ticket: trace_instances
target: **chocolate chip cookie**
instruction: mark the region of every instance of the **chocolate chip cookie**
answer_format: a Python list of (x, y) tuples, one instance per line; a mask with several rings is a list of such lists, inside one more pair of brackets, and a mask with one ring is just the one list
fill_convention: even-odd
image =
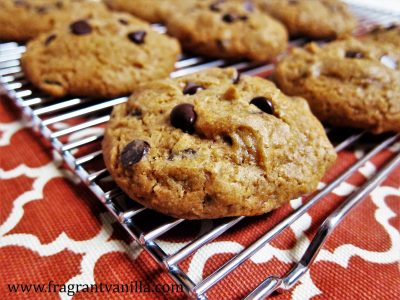
[(287, 28), (291, 36), (303, 35), (314, 38), (331, 38), (351, 34), (355, 28), (356, 22), (345, 4), (339, 0), (253, 0), (261, 10), (280, 20)]
[(263, 61), (271, 59), (287, 48), (287, 33), (283, 25), (270, 17), (254, 9), (253, 5), (247, 1), (215, 1), (205, 0), (203, 1), (192, 1), (190, 5), (187, 3), (185, 7), (177, 10), (174, 14), (171, 13), (168, 20), (166, 21), (169, 34), (178, 38), (185, 49), (197, 54), (221, 58), (247, 58), (253, 60)]
[(384, 27), (377, 27), (370, 32), (370, 33), (362, 37), (362, 39), (368, 41), (377, 42), (381, 44), (390, 44), (394, 46), (398, 49), (400, 48), (400, 25), (390, 25), (392, 26)]
[[(105, 3), (112, 9), (120, 11), (124, 11), (133, 14), (133, 15), (150, 22), (163, 22), (163, 21), (167, 15), (165, 14), (167, 7), (173, 3), (171, 2), (177, 2), (177, 0), (149, 0), (145, 1), (141, 0), (128, 0), (130, 1), (122, 0), (105, 0)], [(179, 1), (183, 3), (186, 1)], [(185, 0), (188, 1), (193, 1), (191, 0)]]
[(133, 199), (148, 207), (172, 216), (190, 219), (214, 218), (244, 215), (258, 215), (269, 211), (300, 195), (314, 191), (320, 179), (335, 159), (336, 155), (320, 123), (312, 114), (305, 99), (285, 96), (272, 82), (257, 77), (239, 76), (234, 68), (224, 69), (211, 69), (180, 78), (155, 81), (140, 87), (127, 103), (115, 107), (105, 132), (103, 151), (106, 165), (118, 185)]
[(89, 18), (98, 15), (108, 14), (106, 7), (102, 4), (88, 1), (66, 0), (0, 0), (0, 40), (26, 41), (35, 37), (42, 33), (50, 30), (58, 23), (69, 22), (74, 19), (80, 19)]
[(276, 78), (278, 85), (286, 94), (301, 96), (307, 99), (313, 112), (322, 121), (338, 126), (346, 126), (366, 129), (376, 133), (381, 133), (387, 131), (395, 131), (400, 132), (400, 73), (399, 68), (400, 58), (399, 49), (389, 45), (373, 43), (367, 43), (362, 40), (352, 39), (333, 42), (324, 46), (319, 46), (314, 43), (307, 45), (304, 49), (298, 48), (293, 50), (291, 54), (280, 62), (276, 70)]
[(61, 97), (68, 94), (72, 95), (94, 97), (92, 98), (114, 97), (132, 92), (138, 85), (147, 81), (168, 76), (173, 69), (176, 59), (180, 52), (179, 43), (174, 39), (156, 32), (146, 23), (127, 14), (117, 13), (109, 13), (108, 17), (80, 20), (58, 27), (54, 30), (42, 35), (28, 44), (26, 52), (22, 58), (22, 65), (26, 75), (34, 85), (52, 96)]

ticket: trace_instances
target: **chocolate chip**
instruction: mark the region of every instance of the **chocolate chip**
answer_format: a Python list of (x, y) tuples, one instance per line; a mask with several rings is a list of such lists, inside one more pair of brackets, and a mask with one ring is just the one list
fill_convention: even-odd
[(64, 5), (62, 1), (58, 1), (55, 6), (59, 9), (61, 9), (65, 6)]
[(125, 25), (129, 25), (129, 22), (127, 20), (123, 19), (120, 19), (118, 20), (120, 24)]
[(222, 20), (227, 23), (231, 23), (235, 21), (237, 18), (237, 17), (233, 15), (228, 13), (229, 14), (225, 14), (222, 16)]
[(197, 153), (194, 149), (190, 148), (188, 148), (182, 151), (185, 155), (195, 155)]
[(351, 58), (360, 59), (364, 57), (363, 53), (355, 51), (347, 51), (345, 54), (345, 55), (347, 58)]
[(140, 140), (134, 140), (125, 146), (121, 153), (120, 159), (123, 167), (128, 168), (134, 164), (138, 163), (149, 151), (150, 150), (150, 146), (146, 141)]
[(147, 33), (144, 31), (136, 31), (128, 34), (128, 38), (133, 42), (136, 44), (140, 44), (144, 43), (145, 37)]
[(240, 16), (239, 15), (239, 19), (243, 21), (244, 21), (248, 20), (248, 16), (244, 15)]
[(194, 106), (191, 104), (187, 103), (183, 103), (176, 106), (175, 106), (171, 112), (170, 117), (170, 121), (173, 126), (180, 129), (184, 132), (189, 133), (193, 133), (194, 131), (194, 124), (197, 118), (196, 112), (194, 110)]
[(46, 80), (45, 78), (44, 83), (52, 85), (56, 85), (61, 86), (63, 85), (59, 82), (55, 80), (47, 79)]
[(249, 103), (254, 105), (262, 111), (269, 114), (273, 115), (274, 114), (274, 110), (273, 105), (271, 101), (265, 97), (261, 96), (260, 96), (253, 98)]
[(220, 12), (220, 8), (219, 7), (220, 1), (217, 1), (209, 5), (209, 9), (212, 11), (216, 12)]
[(241, 78), (241, 74), (238, 72), (237, 71), (233, 79), (232, 80), (233, 84), (237, 84), (239, 83)]
[(388, 31), (390, 31), (395, 29), (399, 26), (395, 24), (391, 24), (390, 26), (385, 29)]
[(225, 135), (223, 136), (222, 137), (223, 141), (229, 145), (231, 146), (233, 145), (233, 141), (231, 137), (229, 135)]
[(183, 90), (183, 94), (186, 95), (192, 95), (196, 94), (198, 90), (202, 90), (205, 89), (201, 86), (197, 84), (190, 82), (188, 82)]
[(40, 6), (36, 8), (36, 12), (40, 14), (44, 14), (48, 12), (49, 8), (45, 6)]
[(297, 5), (298, 3), (298, 1), (296, 0), (288, 0), (289, 5)]
[(15, 0), (14, 3), (14, 5), (18, 6), (22, 6), (29, 7), (29, 4), (24, 0)]
[(50, 34), (52, 35), (49, 35), (46, 39), (44, 44), (47, 46), (53, 41), (56, 39), (56, 35), (54, 34)]
[(92, 28), (88, 22), (84, 20), (80, 20), (70, 24), (70, 29), (73, 34), (78, 35), (84, 35), (88, 34), (92, 32)]
[(141, 109), (137, 108), (136, 108), (132, 110), (129, 115), (135, 117), (139, 118), (140, 117), (142, 116), (142, 112)]
[(392, 57), (388, 55), (385, 55), (380, 58), (380, 62), (386, 66), (392, 69), (396, 69), (397, 68), (397, 64), (393, 57)]

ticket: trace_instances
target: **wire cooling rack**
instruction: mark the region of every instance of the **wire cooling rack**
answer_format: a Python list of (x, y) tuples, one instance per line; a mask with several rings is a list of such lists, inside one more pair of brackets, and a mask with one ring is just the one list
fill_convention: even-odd
[[(190, 226), (190, 221), (168, 218), (142, 207), (129, 199), (113, 182), (103, 163), (100, 145), (103, 135), (104, 124), (109, 120), (109, 114), (113, 106), (127, 101), (127, 97), (113, 99), (97, 100), (82, 98), (54, 99), (42, 93), (33, 87), (24, 76), (20, 64), (20, 58), (25, 49), (24, 45), (11, 42), (0, 44), (0, 88), (17, 104), (36, 130), (51, 143), (52, 147), (61, 154), (69, 168), (74, 171), (120, 223), (128, 235), (140, 243), (185, 291), (191, 297), (197, 299), (207, 299), (206, 292), (225, 278), (260, 249), (297, 220), (317, 203), (374, 157), (399, 139), (399, 135), (386, 135), (373, 138), (374, 144), (367, 153), (331, 182), (313, 195), (310, 199), (291, 214), (266, 232), (257, 240), (227, 261), (219, 268), (198, 283), (179, 267), (182, 262), (203, 246), (222, 235), (245, 218), (241, 217), (224, 219), (213, 225), (211, 229), (191, 240), (183, 247), (174, 253), (168, 254), (162, 248), (157, 239), (178, 226)], [(270, 276), (255, 289), (246, 299), (263, 299), (276, 289), (292, 287), (307, 270), (326, 239), (335, 227), (354, 206), (374, 189), (400, 162), (400, 154), (397, 154), (358, 190), (354, 193), (335, 211), (324, 221), (311, 244), (297, 265), (285, 277)], [(242, 61), (215, 60), (192, 56), (183, 55), (176, 65), (176, 70), (170, 76), (178, 77), (211, 67), (236, 67), (242, 74), (267, 77), (273, 72), (274, 64), (264, 64)], [(360, 20), (359, 33), (365, 32), (376, 24), (387, 25), (400, 19), (399, 15), (382, 12), (352, 5), (351, 8)], [(337, 152), (359, 145), (368, 138), (368, 133), (359, 131), (345, 131), (328, 127), (326, 130)], [(152, 219), (160, 221), (151, 228), (147, 228), (140, 216), (146, 213), (150, 214)], [(291, 47), (305, 44), (306, 39), (297, 39), (290, 42)], [(155, 25), (156, 29), (163, 31), (163, 27)]]

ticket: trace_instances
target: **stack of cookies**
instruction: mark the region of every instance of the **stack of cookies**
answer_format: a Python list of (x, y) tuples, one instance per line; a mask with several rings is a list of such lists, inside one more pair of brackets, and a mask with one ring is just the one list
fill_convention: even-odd
[[(116, 97), (133, 93), (127, 103), (115, 107), (104, 135), (103, 148), (105, 164), (118, 185), (131, 197), (145, 206), (175, 217), (191, 219), (215, 218), (244, 215), (258, 215), (276, 208), (292, 199), (314, 191), (318, 183), (336, 159), (336, 154), (325, 133), (320, 120), (334, 125), (364, 128), (377, 133), (400, 129), (399, 51), (400, 36), (398, 27), (379, 28), (363, 38), (351, 38), (356, 23), (345, 5), (337, 0), (163, 0), (141, 1), (105, 0), (105, 5), (98, 1), (82, 0), (4, 0), (0, 2), (0, 40), (29, 41), (22, 59), (23, 69), (28, 79), (41, 90), (54, 97), (71, 95), (98, 98)], [(286, 50), (289, 37), (296, 36), (323, 39), (340, 39), (322, 46), (315, 43), (294, 50), (279, 62), (275, 76), (277, 85), (265, 79), (240, 75), (235, 69), (211, 69), (176, 79), (168, 79), (182, 48), (189, 52), (211, 57), (270, 61)], [(167, 34), (157, 33), (148, 22), (166, 24)]]

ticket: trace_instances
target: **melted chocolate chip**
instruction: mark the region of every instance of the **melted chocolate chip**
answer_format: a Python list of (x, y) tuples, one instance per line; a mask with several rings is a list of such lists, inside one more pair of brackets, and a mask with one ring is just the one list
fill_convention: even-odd
[(238, 72), (236, 72), (235, 76), (232, 80), (233, 84), (237, 84), (239, 83), (241, 78), (241, 74)]
[(348, 51), (345, 53), (345, 57), (350, 58), (360, 59), (364, 57), (363, 53), (355, 51)]
[(195, 155), (197, 153), (194, 149), (190, 148), (188, 148), (182, 151), (182, 152), (187, 155)]
[(298, 3), (298, 1), (296, 0), (290, 0), (288, 1), (289, 5), (297, 5)]
[(170, 117), (170, 121), (173, 126), (180, 129), (184, 132), (189, 133), (193, 133), (194, 131), (194, 124), (197, 118), (196, 112), (194, 110), (194, 106), (191, 104), (187, 103), (183, 103), (176, 106), (175, 106), (171, 112)]
[(58, 1), (55, 6), (59, 9), (61, 9), (65, 6), (64, 5), (62, 1)]
[(229, 145), (231, 146), (233, 145), (233, 141), (231, 137), (229, 135), (225, 135), (223, 136), (222, 137), (223, 141)]
[(56, 85), (61, 86), (63, 85), (59, 82), (55, 80), (47, 79), (46, 80), (45, 78), (44, 83), (52, 85)]
[(209, 5), (209, 9), (212, 11), (216, 12), (220, 12), (220, 10), (219, 6), (220, 2), (218, 1), (216, 2), (215, 2)]
[(150, 146), (146, 141), (140, 140), (135, 140), (126, 145), (121, 153), (120, 159), (123, 167), (128, 168), (134, 164), (138, 163), (149, 151), (150, 150)]
[(197, 84), (190, 82), (188, 82), (183, 90), (183, 94), (186, 95), (192, 95), (196, 94), (198, 90), (202, 90), (205, 89), (201, 86)]
[(397, 68), (397, 64), (393, 57), (392, 57), (388, 55), (385, 55), (380, 58), (380, 62), (386, 66), (392, 69), (396, 69)]
[(73, 34), (78, 35), (84, 35), (89, 34), (92, 32), (92, 28), (88, 22), (84, 20), (80, 20), (70, 24), (70, 29)]
[(49, 8), (46, 6), (40, 6), (36, 8), (36, 12), (40, 14), (44, 14), (48, 12)]
[(261, 96), (260, 96), (253, 98), (249, 103), (254, 105), (262, 111), (269, 114), (273, 115), (274, 114), (274, 110), (273, 105), (271, 101), (265, 97)]
[(120, 19), (118, 20), (120, 24), (124, 25), (128, 25), (130, 23), (126, 20), (124, 19)]
[(227, 23), (231, 23), (235, 21), (236, 21), (237, 17), (231, 14), (227, 13), (228, 14), (224, 14), (222, 17), (222, 20)]
[(390, 31), (395, 29), (399, 26), (395, 24), (393, 24), (386, 28), (387, 31)]
[(243, 21), (244, 21), (248, 20), (248, 16), (244, 15), (240, 16), (239, 15), (239, 19)]
[(136, 31), (128, 34), (128, 38), (133, 42), (136, 44), (143, 44), (145, 40), (145, 37), (147, 33), (144, 31)]
[(133, 109), (129, 114), (131, 116), (136, 117), (138, 118), (142, 116), (142, 112), (141, 109), (137, 108)]
[(54, 34), (52, 34), (48, 36), (45, 41), (45, 45), (47, 46), (53, 41), (56, 39), (56, 35)]

